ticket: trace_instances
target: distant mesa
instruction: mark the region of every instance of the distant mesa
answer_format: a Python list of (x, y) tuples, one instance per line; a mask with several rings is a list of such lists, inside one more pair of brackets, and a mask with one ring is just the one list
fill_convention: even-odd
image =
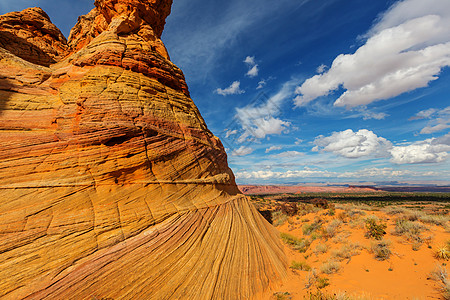
[(171, 62), (167, 50), (160, 39), (172, 0), (97, 0), (92, 11), (79, 19), (67, 40), (39, 7), (0, 16), (0, 299), (251, 299), (258, 293), (271, 288), (286, 274), (287, 263), (276, 232), (238, 190), (222, 144), (209, 130), (190, 96), (182, 71)]

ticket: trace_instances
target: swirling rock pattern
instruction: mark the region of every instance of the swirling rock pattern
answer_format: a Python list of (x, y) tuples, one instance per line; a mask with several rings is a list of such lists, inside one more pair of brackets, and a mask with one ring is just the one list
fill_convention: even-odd
[(271, 286), (286, 273), (285, 257), (274, 230), (238, 190), (222, 144), (209, 130), (190, 97), (183, 73), (172, 63), (160, 38), (172, 4), (172, 0), (96, 0), (94, 9), (87, 15), (80, 17), (67, 41), (41, 9), (33, 8), (0, 16), (0, 299), (250, 299)]

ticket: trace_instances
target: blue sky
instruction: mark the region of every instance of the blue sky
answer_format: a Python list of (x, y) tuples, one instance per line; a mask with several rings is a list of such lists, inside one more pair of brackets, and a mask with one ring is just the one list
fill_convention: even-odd
[[(199, 108), (210, 130), (221, 139), (227, 150), (230, 165), (240, 183), (272, 184), (362, 182), (450, 182), (450, 0), (369, 1), (365, 0), (234, 0), (226, 1), (208, 0), (175, 0), (162, 38), (172, 59), (184, 72), (194, 101)], [(40, 1), (0, 0), (0, 12), (22, 9), (30, 5), (42, 7), (66, 36), (80, 14), (86, 14), (93, 6), (93, 1), (46, 0)]]

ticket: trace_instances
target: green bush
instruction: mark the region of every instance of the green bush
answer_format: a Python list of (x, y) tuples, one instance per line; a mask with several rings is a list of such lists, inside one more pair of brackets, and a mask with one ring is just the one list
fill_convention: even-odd
[(366, 238), (372, 238), (377, 240), (381, 240), (386, 233), (385, 228), (386, 230), (387, 226), (385, 223), (379, 223), (374, 219), (369, 217), (366, 221), (366, 226), (365, 224), (366, 229), (366, 233), (365, 234)]

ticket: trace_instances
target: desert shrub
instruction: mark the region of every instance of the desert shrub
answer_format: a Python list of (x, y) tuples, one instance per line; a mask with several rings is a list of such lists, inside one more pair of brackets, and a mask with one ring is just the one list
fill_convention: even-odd
[(297, 215), (299, 209), (298, 208), (296, 203), (285, 202), (285, 203), (280, 204), (277, 208), (277, 210), (281, 211), (284, 214), (288, 216), (293, 216)]
[(348, 211), (348, 216), (352, 218), (355, 218), (359, 216), (363, 216), (367, 215), (367, 213), (358, 209), (353, 209), (355, 210)]
[(303, 299), (312, 300), (366, 300), (371, 298), (369, 298), (364, 296), (360, 296), (352, 297), (348, 295), (344, 292), (339, 292), (331, 294), (327, 293), (324, 293), (324, 292), (320, 290), (315, 290), (317, 291), (310, 291), (306, 297)]
[(308, 274), (307, 279), (307, 281), (305, 285), (305, 288), (309, 289), (310, 287), (314, 285), (319, 289), (321, 289), (329, 285), (329, 280), (326, 278), (318, 276), (318, 273), (316, 269), (312, 269)]
[(404, 208), (400, 207), (388, 207), (384, 209), (383, 209), (386, 213), (386, 214), (390, 215), (394, 215), (405, 214), (406, 212), (406, 210)]
[(311, 269), (311, 268), (306, 262), (302, 261), (303, 262), (292, 261), (290, 268), (296, 270), (306, 271), (310, 271)]
[(436, 265), (435, 269), (430, 273), (430, 279), (443, 282), (447, 280), (448, 274), (446, 269), (440, 265)]
[(351, 243), (349, 244), (343, 245), (340, 249), (332, 251), (331, 256), (334, 259), (341, 261), (345, 259), (349, 259), (353, 256), (361, 254), (360, 253), (360, 249), (362, 248), (359, 244), (355, 243)]
[(450, 217), (445, 215), (431, 215), (425, 214), (421, 216), (419, 220), (424, 223), (426, 223), (440, 226), (444, 226), (450, 221)]
[(329, 274), (335, 273), (339, 271), (340, 267), (341, 267), (339, 262), (333, 261), (329, 261), (321, 265), (320, 269), (322, 273)]
[(337, 219), (344, 223), (347, 223), (347, 220), (349, 217), (348, 213), (346, 211), (342, 211), (337, 214)]
[(315, 198), (311, 199), (310, 203), (319, 208), (323, 209), (334, 208), (334, 204), (329, 202), (325, 199), (321, 198)]
[(333, 216), (334, 216), (336, 212), (335, 211), (334, 207), (330, 207), (328, 210), (328, 215)]
[(332, 238), (333, 237), (338, 233), (339, 229), (342, 224), (342, 221), (337, 219), (336, 219), (334, 220), (333, 220), (325, 227), (323, 231), (325, 236), (328, 238)]
[(351, 232), (347, 231), (345, 231), (338, 234), (334, 237), (332, 239), (333, 243), (341, 243), (343, 244), (348, 242), (348, 237), (351, 236)]
[(392, 234), (397, 235), (410, 236), (414, 236), (412, 237), (419, 235), (425, 230), (427, 230), (427, 228), (422, 224), (418, 222), (406, 220), (407, 219), (398, 219), (396, 222), (396, 226)]
[(437, 281), (440, 285), (440, 292), (441, 292), (444, 299), (449, 300), (450, 300), (450, 281), (448, 280), (448, 276), (447, 272), (445, 268), (439, 265), (437, 265), (435, 269), (430, 273), (430, 279)]
[(316, 269), (312, 269), (308, 274), (306, 280), (305, 288), (309, 289), (310, 287), (314, 285), (317, 281), (318, 276), (317, 271)]
[(288, 245), (292, 246), (293, 249), (303, 253), (304, 252), (308, 249), (311, 243), (309, 240), (302, 238), (298, 238), (289, 234), (285, 233), (281, 233), (280, 236), (284, 243), (288, 244)]
[(308, 224), (304, 224), (302, 227), (302, 231), (304, 235), (309, 235), (317, 230), (319, 230), (320, 229), (322, 225), (322, 221), (319, 219), (318, 219), (313, 222), (314, 223)]
[(322, 233), (317, 231), (315, 231), (311, 233), (311, 240), (314, 241), (314, 240), (322, 238)]
[(396, 221), (396, 225), (394, 231), (391, 233), (394, 235), (403, 236), (409, 241), (413, 242), (413, 247), (415, 244), (417, 249), (417, 245), (423, 243), (422, 232), (428, 229), (425, 226), (419, 222), (413, 221), (409, 221), (405, 219), (400, 219)]
[(365, 221), (366, 232), (365, 234), (366, 238), (372, 238), (377, 240), (381, 240), (386, 233), (385, 229), (387, 228), (387, 225), (376, 220), (379, 218), (368, 217)]
[(280, 211), (276, 211), (272, 213), (272, 218), (274, 227), (275, 226), (280, 226), (287, 222), (288, 218), (288, 216), (284, 214)]
[(272, 295), (275, 297), (272, 297), (276, 300), (287, 300), (292, 299), (292, 296), (291, 298), (290, 293), (286, 292), (277, 292)]
[(390, 248), (391, 242), (388, 240), (383, 240), (385, 239), (381, 240), (375, 241), (371, 243), (371, 251), (374, 255), (374, 257), (378, 260), (385, 260), (389, 259), (392, 252), (391, 252)]
[(298, 210), (298, 214), (303, 216), (304, 215), (311, 213), (316, 213), (322, 210), (321, 208), (316, 207), (312, 204), (308, 203), (297, 203)]
[(322, 277), (318, 277), (317, 280), (316, 287), (319, 289), (325, 288), (326, 286), (330, 285), (329, 280), (328, 278)]
[(444, 245), (437, 247), (434, 252), (435, 259), (436, 258), (442, 260), (449, 260), (450, 258), (450, 249), (447, 245)]
[(320, 254), (325, 253), (328, 251), (328, 247), (327, 245), (323, 243), (318, 243), (320, 244), (317, 244), (313, 251), (316, 255)]

